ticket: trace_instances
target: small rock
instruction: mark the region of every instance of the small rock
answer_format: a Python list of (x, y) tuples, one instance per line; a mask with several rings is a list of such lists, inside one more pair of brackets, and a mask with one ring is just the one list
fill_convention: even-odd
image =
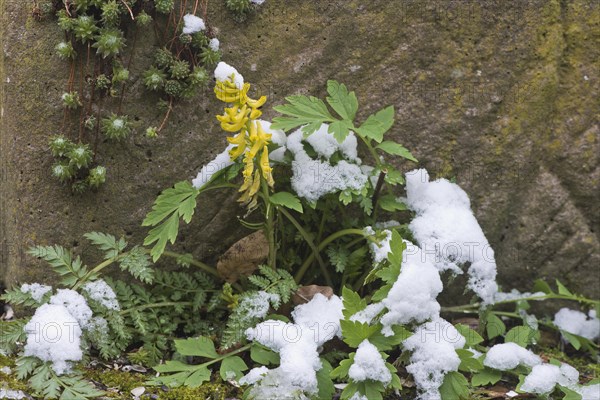
[(4, 389), (0, 388), (0, 399), (11, 399), (18, 400), (23, 399), (28, 397), (24, 392), (15, 390)]
[(144, 367), (143, 366), (134, 364), (135, 365), (131, 365), (131, 370), (136, 371), (134, 372), (145, 373), (147, 372), (147, 369)]
[(143, 373), (147, 372), (147, 369), (144, 367), (140, 365), (126, 365), (122, 367), (121, 370), (125, 372), (129, 372), (131, 371)]
[(136, 398), (139, 398), (145, 391), (145, 387), (136, 387), (130, 391), (132, 395)]
[(4, 320), (8, 321), (13, 319), (14, 315), (14, 312), (11, 306), (7, 305), (4, 306), (4, 311), (0, 316), (0, 320)]

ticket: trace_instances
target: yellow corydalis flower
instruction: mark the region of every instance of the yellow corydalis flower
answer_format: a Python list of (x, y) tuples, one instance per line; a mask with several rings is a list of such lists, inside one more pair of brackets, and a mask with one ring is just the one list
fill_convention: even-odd
[[(230, 157), (235, 160), (243, 153), (245, 167), (243, 171), (244, 180), (244, 184), (240, 187), (239, 191), (244, 193), (238, 201), (245, 202), (251, 200), (255, 200), (256, 195), (260, 187), (261, 174), (270, 187), (274, 187), (274, 181), (272, 175), (272, 169), (269, 162), (268, 144), (272, 135), (266, 133), (258, 121), (250, 121), (248, 131), (243, 131), (233, 138), (228, 138), (228, 142), (238, 145), (230, 151)], [(259, 158), (259, 168), (255, 170), (255, 160)], [(241, 144), (242, 139), (245, 141)], [(258, 156), (260, 151), (260, 159)]]
[(217, 116), (223, 130), (237, 134), (227, 139), (230, 144), (234, 145), (229, 154), (232, 162), (243, 156), (244, 167), (243, 172), (244, 181), (239, 191), (243, 193), (238, 201), (247, 204), (250, 209), (256, 208), (258, 193), (261, 186), (261, 178), (265, 181), (268, 186), (272, 188), (274, 184), (271, 167), (269, 163), (268, 145), (271, 139), (271, 134), (267, 134), (257, 119), (263, 114), (260, 109), (265, 103), (267, 99), (265, 95), (256, 100), (247, 96), (251, 84), (245, 83), (241, 84), (243, 80), (237, 84), (234, 72), (227, 79), (217, 81), (214, 91), (218, 99), (231, 105), (224, 109), (223, 115)]
[(241, 130), (249, 119), (248, 112), (247, 114), (248, 109), (247, 105), (243, 105), (241, 108), (237, 105), (230, 108), (225, 108), (225, 112), (224, 115), (217, 116), (217, 118), (221, 123), (221, 128), (228, 132), (237, 132)]
[(217, 81), (216, 85), (214, 90), (217, 98), (223, 102), (241, 105), (246, 103), (247, 99), (247, 93), (250, 88), (250, 84), (245, 83), (239, 87), (235, 82), (235, 74), (232, 74), (229, 80)]
[(272, 169), (270, 166), (268, 150), (267, 146), (264, 146), (263, 151), (261, 157), (260, 165), (263, 175), (263, 177), (267, 182), (270, 187), (274, 187), (274, 180), (272, 174)]

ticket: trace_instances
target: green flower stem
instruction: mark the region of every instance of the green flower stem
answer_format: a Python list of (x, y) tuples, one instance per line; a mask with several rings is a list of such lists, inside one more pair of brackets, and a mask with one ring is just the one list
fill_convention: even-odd
[(320, 243), (324, 230), (326, 219), (326, 214), (324, 211), (322, 214), (321, 222), (320, 220), (319, 228), (316, 241), (318, 243)]
[[(222, 279), (218, 272), (215, 268), (208, 265), (202, 262), (192, 258), (193, 259), (187, 259), (191, 264), (214, 276), (220, 280)], [(164, 251), (162, 255), (173, 258), (178, 258), (182, 256), (177, 253), (170, 251)], [(244, 292), (244, 290), (240, 284), (236, 283), (231, 283), (232, 287), (236, 289), (239, 293)], [(149, 253), (150, 253), (150, 250), (145, 250)]]
[(265, 205), (265, 234), (269, 244), (268, 264), (272, 269), (276, 269), (276, 257), (275, 234), (275, 227), (274, 223), (275, 213), (275, 209), (270, 201), (270, 197), (269, 188), (267, 183), (265, 179), (261, 176), (262, 197)]
[(341, 293), (343, 289), (346, 285), (347, 281), (348, 278), (346, 269), (344, 269), (342, 276), (341, 285), (340, 283), (339, 292)]
[[(363, 136), (359, 134), (358, 135), (363, 142), (367, 147), (367, 148), (371, 154), (378, 168), (381, 169), (383, 168), (379, 157), (375, 149), (371, 144), (369, 140)], [(356, 128), (354, 131), (356, 132)]]
[(306, 231), (290, 213), (286, 209), (282, 207), (278, 207), (281, 213), (293, 224), (304, 239), (311, 249), (314, 256), (318, 262), (324, 277), (328, 286), (333, 287), (333, 282), (325, 264), (319, 253), (321, 252), (314, 243), (311, 237)]
[(138, 306), (129, 308), (125, 310), (120, 311), (119, 314), (123, 316), (128, 314), (134, 311), (139, 311), (151, 308), (171, 307), (179, 305), (182, 306), (192, 306), (194, 302), (161, 302), (159, 303), (151, 303)]
[[(71, 289), (76, 291), (77, 290), (90, 279), (90, 277), (98, 273), (107, 267), (127, 256), (130, 252), (126, 252), (104, 261), (91, 270), (82, 277), (76, 283)], [(189, 259), (190, 264), (195, 266), (212, 275), (220, 280), (222, 279), (215, 268), (195, 259)], [(163, 255), (173, 258), (178, 258), (182, 255), (171, 251), (164, 251)], [(240, 292), (243, 292), (243, 288), (237, 283), (233, 283), (232, 286)], [(149, 254), (150, 250), (144, 248), (144, 251)]]
[[(493, 305), (497, 305), (514, 303), (520, 301), (540, 301), (553, 299), (560, 300), (567, 300), (594, 305), (595, 305), (599, 302), (580, 296), (573, 296), (550, 293), (543, 296), (534, 296), (522, 298), (500, 301), (493, 304)], [(473, 311), (478, 310), (482, 305), (479, 303), (470, 304), (450, 307), (443, 307), (441, 311), (446, 312), (469, 313)]]
[[(502, 316), (517, 319), (522, 319), (522, 316), (517, 313), (513, 312), (495, 311), (492, 310), (491, 313), (497, 316)], [(552, 329), (557, 330), (557, 328), (553, 323), (544, 321), (542, 320), (537, 320), (537, 324), (542, 325)], [(471, 311), (462, 311), (463, 313), (468, 314), (476, 314), (479, 312), (475, 310)], [(442, 307), (442, 312), (446, 311), (446, 308)], [(448, 307), (451, 308), (453, 307)]]
[(251, 343), (250, 343), (240, 348), (225, 354), (219, 357), (198, 366), (203, 366), (205, 367), (213, 364), (231, 356), (244, 352), (250, 349), (253, 344)]
[[(200, 261), (193, 259), (187, 259), (190, 263), (190, 264), (195, 266), (212, 275), (220, 279), (221, 279), (216, 269), (216, 268), (209, 266), (206, 264)], [(173, 258), (177, 258), (181, 257), (181, 255), (177, 253), (170, 251), (165, 251), (164, 250), (163, 255)], [(149, 249), (147, 252), (150, 253)]]
[[(364, 236), (360, 240), (366, 239), (370, 240), (374, 240), (361, 229), (357, 229), (351, 228), (352, 229), (347, 229), (336, 232), (326, 238), (319, 244), (317, 248), (318, 252), (323, 250), (332, 242), (344, 236), (349, 235), (357, 235)], [(315, 256), (315, 252), (312, 252), (307, 258), (301, 267), (296, 274), (295, 280), (298, 284), (312, 263)]]
[(551, 293), (553, 294), (547, 294), (543, 296), (535, 296), (513, 300), (509, 300), (501, 301), (494, 304), (506, 304), (515, 302), (520, 301), (537, 301), (550, 299), (569, 300), (594, 305), (598, 303), (598, 301), (586, 298), (582, 296), (572, 295), (565, 295), (557, 294)]
[(379, 208), (377, 207), (380, 193), (384, 183), (385, 183), (385, 178), (387, 174), (387, 169), (381, 169), (372, 198), (373, 216), (374, 221), (377, 221), (377, 219)]
[(239, 187), (235, 185), (230, 183), (223, 183), (221, 184), (212, 186), (204, 187), (200, 189), (199, 190), (199, 194), (204, 193), (202, 192), (213, 190), (225, 188), (233, 188), (237, 189)]
[(129, 252), (120, 254), (116, 257), (111, 258), (103, 262), (88, 272), (73, 285), (71, 289), (76, 291), (85, 283), (90, 279), (90, 277), (99, 272), (105, 268), (129, 254)]
[[(369, 139), (366, 138), (359, 134), (358, 135), (366, 146), (374, 160), (376, 164), (376, 167), (381, 171), (385, 170), (384, 169), (383, 165), (381, 163), (380, 158), (375, 149), (371, 144)], [(385, 182), (386, 186), (386, 187), (391, 194), (392, 190), (391, 185), (387, 182)], [(356, 132), (356, 128), (354, 131)]]
[(364, 282), (371, 272), (372, 271), (368, 270), (354, 283), (353, 288), (354, 291), (358, 291), (364, 284)]

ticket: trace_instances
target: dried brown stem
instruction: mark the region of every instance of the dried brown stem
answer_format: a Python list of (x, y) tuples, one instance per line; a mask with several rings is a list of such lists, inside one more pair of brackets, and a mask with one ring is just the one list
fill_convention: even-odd
[(72, 15), (69, 10), (69, 0), (64, 0), (65, 9), (67, 13), (69, 16), (70, 18)]
[(126, 2), (125, 0), (121, 0), (121, 1), (127, 9), (130, 15), (132, 20), (135, 20), (135, 18), (132, 10)]
[[(87, 51), (86, 64), (84, 65), (82, 59), (80, 66), (80, 82), (79, 91), (82, 101), (84, 101), (84, 91), (83, 93), (84, 85), (84, 78), (85, 80), (84, 74), (87, 69), (87, 63), (89, 63), (90, 52), (90, 48), (91, 44), (88, 42)], [(82, 104), (79, 121), (79, 127), (78, 142), (81, 143), (83, 138), (83, 119), (85, 107)]]
[(168, 120), (169, 117), (172, 110), (173, 99), (171, 96), (169, 103), (168, 109), (166, 114), (160, 126), (157, 131), (157, 132), (161, 132), (165, 125)]
[(202, 0), (203, 14), (203, 18), (205, 22), (207, 25), (208, 27), (208, 20), (207, 16), (208, 10), (208, 0)]
[(99, 141), (100, 121), (100, 112), (101, 106), (100, 108), (102, 98), (101, 97), (98, 103), (98, 108), (96, 114), (96, 124), (94, 136), (93, 160), (94, 163), (96, 160), (97, 150)]
[(385, 176), (387, 175), (387, 171), (388, 170), (384, 169), (380, 172), (378, 179), (374, 192), (372, 199), (373, 209), (376, 210), (376, 208), (380, 193), (383, 185), (385, 181)]

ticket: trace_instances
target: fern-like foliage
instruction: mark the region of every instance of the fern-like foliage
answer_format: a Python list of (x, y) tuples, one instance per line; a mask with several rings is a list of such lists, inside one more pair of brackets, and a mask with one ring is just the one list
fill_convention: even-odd
[(127, 243), (122, 237), (118, 240), (113, 236), (108, 234), (97, 232), (92, 232), (84, 234), (84, 235), (91, 243), (97, 246), (102, 250), (105, 251), (105, 259), (115, 258), (127, 247)]
[(153, 265), (146, 249), (137, 245), (127, 252), (123, 253), (127, 246), (127, 243), (124, 238), (117, 239), (113, 235), (97, 232), (92, 232), (83, 235), (95, 245), (105, 252), (104, 256), (105, 260), (117, 260), (121, 269), (127, 272), (140, 281), (146, 283), (152, 283), (154, 271), (150, 267)]
[(155, 278), (155, 284), (163, 290), (170, 291), (170, 301), (180, 301), (185, 298), (192, 298), (192, 311), (199, 311), (205, 305), (211, 291), (213, 292), (216, 285), (213, 279), (205, 273), (201, 271), (197, 271), (193, 273), (181, 272), (172, 272), (157, 270)]
[(50, 363), (45, 363), (34, 357), (22, 357), (17, 360), (16, 373), (19, 379), (27, 379), (29, 388), (34, 391), (35, 395), (44, 399), (76, 400), (95, 399), (106, 394), (99, 390), (90, 382), (84, 379), (81, 374), (76, 372), (66, 376), (57, 376), (53, 370)]
[(143, 226), (150, 226), (154, 227), (149, 233), (144, 242), (144, 245), (154, 245), (151, 252), (154, 261), (156, 261), (162, 254), (168, 241), (174, 243), (178, 233), (180, 217), (187, 223), (191, 221), (196, 205), (196, 198), (200, 192), (187, 181), (183, 181), (178, 183), (172, 188), (166, 190), (158, 196), (152, 210), (147, 216), (143, 222)]
[(24, 327), (28, 321), (25, 319), (18, 319), (13, 321), (4, 321), (0, 320), (0, 351), (8, 355), (14, 354), (17, 349), (19, 343), (23, 343), (26, 338)]
[(19, 289), (21, 288), (14, 288), (4, 292), (0, 298), (0, 299), (9, 304), (13, 306), (18, 305), (22, 305), (26, 307), (36, 307), (48, 301), (51, 294), (51, 289), (46, 293), (38, 300), (34, 299), (31, 292), (24, 292)]
[(120, 259), (119, 264), (120, 268), (124, 271), (126, 271), (134, 277), (142, 282), (150, 284), (153, 282), (155, 271), (151, 268), (152, 264), (150, 257), (144, 248), (137, 246), (129, 251), (124, 257)]
[[(122, 311), (107, 310), (102, 314), (109, 326), (108, 340), (93, 343), (99, 348), (102, 357), (111, 358), (134, 345), (141, 347), (146, 365), (157, 363), (170, 350), (168, 339), (181, 330), (189, 334), (196, 334), (204, 332), (214, 332), (222, 313), (212, 311), (210, 320), (204, 320), (199, 313), (207, 311), (210, 297), (219, 297), (215, 282), (207, 275), (200, 271), (192, 272), (175, 272), (156, 270), (153, 276), (154, 280), (151, 289), (141, 285), (106, 279), (107, 283), (113, 288)], [(105, 342), (111, 344), (112, 348), (105, 346)]]
[(294, 279), (288, 271), (281, 269), (275, 270), (266, 265), (260, 265), (259, 270), (260, 274), (251, 275), (248, 279), (257, 289), (262, 290), (268, 293), (280, 296), (281, 302), (286, 303), (290, 300), (291, 295), (299, 288)]
[[(28, 254), (48, 262), (56, 273), (61, 276), (60, 283), (65, 286), (72, 286), (78, 281), (88, 274), (88, 268), (82, 262), (79, 256), (73, 257), (72, 252), (59, 245), (53, 246), (39, 246), (33, 247), (28, 250)], [(90, 274), (87, 279), (96, 279), (98, 275), (94, 274)]]
[(257, 296), (260, 296), (259, 291), (265, 292), (273, 296), (268, 299), (271, 307), (278, 309), (280, 305), (289, 302), (293, 293), (297, 290), (298, 286), (292, 276), (286, 271), (282, 269), (275, 270), (263, 264), (259, 269), (260, 274), (251, 275), (248, 279), (258, 290), (249, 290), (240, 295), (237, 300), (237, 304), (231, 313), (222, 336), (221, 347), (227, 349), (244, 340), (243, 335), (245, 330), (256, 325), (262, 318), (249, 311), (248, 306), (256, 301)]
[(343, 245), (339, 244), (327, 247), (326, 252), (332, 265), (335, 267), (338, 273), (344, 273), (347, 278), (351, 280), (359, 276), (363, 273), (362, 269), (365, 264), (368, 251), (367, 247), (363, 246), (353, 251), (351, 251)]

